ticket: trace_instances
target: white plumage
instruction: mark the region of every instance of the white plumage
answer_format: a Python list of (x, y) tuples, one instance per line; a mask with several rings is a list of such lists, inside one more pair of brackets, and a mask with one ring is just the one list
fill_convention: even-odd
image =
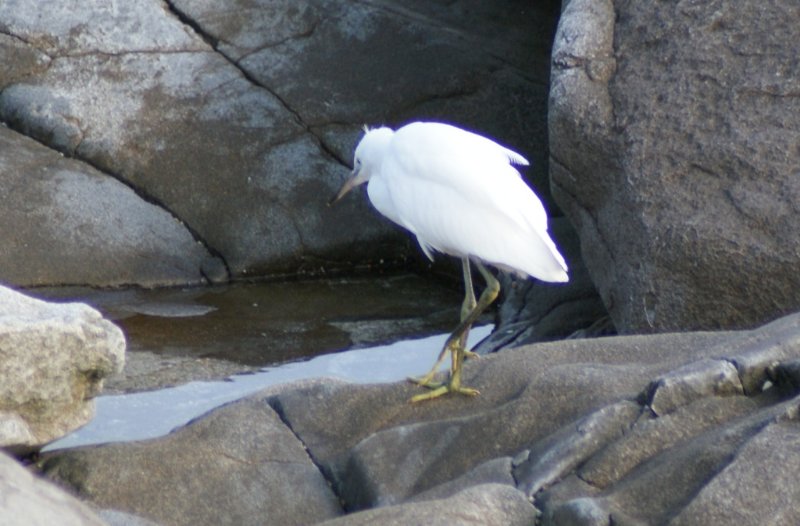
[[(528, 165), (527, 160), (521, 155), (479, 135), (442, 123), (416, 122), (394, 130), (384, 127), (367, 131), (355, 150), (353, 177), (346, 182), (334, 200), (338, 200), (355, 186), (367, 182), (369, 199), (379, 212), (415, 235), (425, 254), (431, 259), (435, 250), (464, 260), (466, 281), (470, 260), (489, 264), (524, 277), (528, 275), (547, 282), (568, 282), (567, 265), (548, 234), (548, 218), (540, 200), (526, 184), (513, 165)], [(471, 324), (464, 313), (461, 320), (466, 332)], [(471, 296), (475, 307), (474, 296), (469, 282), (465, 306)], [(478, 265), (491, 287), (493, 278)], [(464, 334), (454, 334), (451, 338), (464, 339)], [(449, 387), (446, 391), (467, 389)], [(456, 374), (455, 365), (451, 378)]]

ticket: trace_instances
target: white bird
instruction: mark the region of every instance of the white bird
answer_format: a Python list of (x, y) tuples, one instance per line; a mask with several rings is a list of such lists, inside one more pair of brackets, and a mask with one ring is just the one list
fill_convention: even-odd
[[(465, 356), (473, 354), (465, 350), (466, 337), (472, 324), (496, 298), (500, 289), (499, 281), (483, 266), (487, 264), (522, 277), (532, 277), (549, 282), (568, 282), (567, 264), (548, 234), (547, 215), (541, 201), (527, 185), (513, 165), (529, 165), (525, 157), (484, 137), (447, 124), (430, 122), (413, 122), (394, 131), (386, 127), (368, 129), (355, 150), (353, 173), (330, 203), (336, 202), (358, 185), (368, 183), (367, 191), (370, 201), (379, 212), (415, 235), (423, 252), (432, 260), (434, 251), (461, 258), (465, 287), (465, 297), (462, 307), (460, 323), (450, 336), (431, 371), (414, 382), (430, 388), (429, 392), (413, 397), (413, 402), (435, 398), (450, 391), (475, 396), (479, 391), (461, 385), (461, 366)], [(488, 284), (476, 303), (471, 278), (470, 261), (474, 262)], [(432, 381), (447, 350), (451, 353), (452, 363), (449, 379), (443, 384)]]

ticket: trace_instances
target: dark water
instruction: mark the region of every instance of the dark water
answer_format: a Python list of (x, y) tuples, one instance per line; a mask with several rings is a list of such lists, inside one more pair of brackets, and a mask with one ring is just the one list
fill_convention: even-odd
[(458, 321), (462, 293), (455, 285), (449, 286), (433, 278), (409, 274), (395, 276), (302, 281), (239, 283), (221, 287), (147, 290), (138, 289), (103, 291), (73, 288), (34, 291), (37, 296), (61, 300), (82, 301), (96, 307), (122, 327), (127, 336), (129, 353), (147, 352), (166, 357), (172, 356), (222, 360), (251, 367), (268, 366), (346, 349), (363, 347), (409, 337), (418, 337), (451, 330)]

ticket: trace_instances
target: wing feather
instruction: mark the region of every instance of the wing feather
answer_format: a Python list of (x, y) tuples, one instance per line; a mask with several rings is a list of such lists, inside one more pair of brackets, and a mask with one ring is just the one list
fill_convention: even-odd
[(485, 138), (447, 125), (434, 123), (414, 123), (398, 130), (392, 140), (390, 151), (382, 164), (380, 177), (392, 202), (394, 221), (414, 233), (428, 257), (432, 249), (459, 257), (473, 256), (500, 267), (550, 281), (565, 281), (567, 266), (547, 233), (547, 215), (540, 201), (510, 163), (528, 164), (524, 157)]

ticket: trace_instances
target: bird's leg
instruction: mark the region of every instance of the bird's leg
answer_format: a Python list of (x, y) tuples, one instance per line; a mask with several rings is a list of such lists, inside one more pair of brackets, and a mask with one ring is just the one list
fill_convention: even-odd
[[(463, 321), (476, 306), (476, 300), (473, 285), (469, 259), (465, 257), (462, 260), (462, 267), (465, 290), (465, 297), (462, 305), (460, 321)], [(464, 358), (470, 358), (477, 357), (478, 355), (466, 349), (466, 345), (469, 333), (469, 329), (466, 330), (460, 341), (461, 348), (464, 349)]]
[[(465, 257), (462, 260), (462, 267), (465, 290), (465, 297), (463, 301), (460, 316), (460, 321), (463, 322), (469, 314), (476, 307), (476, 302), (472, 280), (469, 259)], [(450, 350), (452, 363), (451, 370), (455, 365), (456, 356), (452, 349), (445, 345), (438, 356), (436, 362), (427, 374), (419, 378), (410, 378), (409, 380), (420, 385), (435, 388), (443, 384), (432, 381), (445, 357), (448, 350)], [(460, 347), (464, 350), (469, 332), (468, 327), (459, 341)], [(475, 356), (475, 353), (466, 351), (470, 357)]]
[(479, 394), (477, 390), (461, 386), (461, 375), (464, 356), (464, 348), (461, 344), (462, 337), (488, 306), (492, 304), (499, 294), (500, 288), (499, 282), (481, 263), (475, 262), (479, 270), (486, 281), (487, 286), (481, 295), (475, 306), (461, 322), (446, 341), (445, 348), (453, 354), (453, 363), (450, 378), (446, 383), (428, 392), (412, 397), (411, 402), (416, 402), (433, 399), (449, 392), (455, 392), (473, 396)]

